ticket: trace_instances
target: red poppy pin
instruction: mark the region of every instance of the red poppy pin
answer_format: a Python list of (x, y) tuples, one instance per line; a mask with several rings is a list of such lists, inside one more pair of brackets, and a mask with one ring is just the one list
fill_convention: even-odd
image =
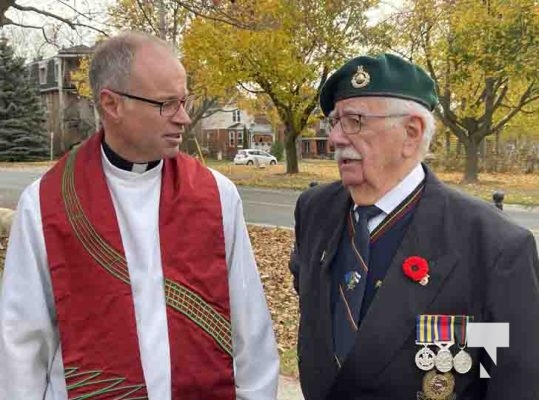
[(421, 257), (417, 256), (408, 257), (403, 263), (402, 268), (405, 275), (409, 278), (415, 282), (417, 282), (423, 286), (427, 285), (429, 281), (429, 266), (427, 260)]

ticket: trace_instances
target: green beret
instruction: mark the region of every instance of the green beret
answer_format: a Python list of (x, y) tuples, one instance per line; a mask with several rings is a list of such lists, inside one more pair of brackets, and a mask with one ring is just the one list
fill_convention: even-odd
[(383, 54), (375, 57), (363, 56), (350, 60), (329, 77), (321, 89), (320, 100), (321, 109), (326, 117), (333, 110), (336, 102), (343, 99), (355, 97), (376, 96), (400, 98), (414, 101), (432, 111), (438, 102), (434, 82), (426, 72), (418, 66), (392, 54)]

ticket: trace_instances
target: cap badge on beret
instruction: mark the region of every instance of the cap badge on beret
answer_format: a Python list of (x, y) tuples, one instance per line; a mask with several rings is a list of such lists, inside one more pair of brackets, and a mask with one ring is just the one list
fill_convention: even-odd
[(367, 71), (365, 71), (362, 65), (360, 65), (351, 80), (351, 83), (354, 88), (362, 88), (368, 85), (370, 81), (370, 76)]

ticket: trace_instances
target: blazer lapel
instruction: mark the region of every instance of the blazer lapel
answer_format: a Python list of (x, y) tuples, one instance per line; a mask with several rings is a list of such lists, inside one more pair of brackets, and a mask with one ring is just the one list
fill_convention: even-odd
[[(376, 377), (390, 362), (392, 357), (415, 330), (415, 317), (425, 311), (441, 289), (445, 280), (451, 273), (458, 259), (458, 255), (451, 252), (450, 248), (443, 248), (443, 231), (446, 205), (442, 185), (428, 170), (425, 191), (406, 234), (394, 257), (383, 283), (375, 297), (359, 329), (356, 345), (342, 367), (342, 375), (350, 375), (359, 380), (358, 384), (363, 387), (372, 386)], [(426, 287), (412, 281), (402, 273), (402, 263), (408, 256), (421, 256), (428, 261), (430, 279)]]
[(332, 317), (330, 304), (331, 290), (331, 266), (337, 252), (347, 215), (351, 206), (352, 202), (349, 192), (346, 188), (341, 185), (339, 189), (332, 197), (328, 203), (328, 210), (327, 217), (321, 225), (321, 230), (327, 233), (320, 243), (325, 245), (321, 252), (323, 256), (321, 258), (319, 268), (320, 277), (319, 282), (319, 289), (320, 313), (319, 320), (324, 348), (318, 349), (322, 352), (320, 359), (334, 364), (334, 370), (335, 374), (338, 372), (337, 365), (335, 361), (333, 349), (333, 340)]

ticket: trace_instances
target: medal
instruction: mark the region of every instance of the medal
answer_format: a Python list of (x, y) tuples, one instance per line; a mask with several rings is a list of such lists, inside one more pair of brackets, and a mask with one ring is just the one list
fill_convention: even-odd
[(463, 374), (469, 372), (472, 366), (472, 359), (470, 355), (464, 349), (460, 349), (460, 350), (454, 358), (453, 361), (453, 366), (456, 372)]
[(455, 334), (459, 351), (453, 360), (453, 365), (456, 372), (463, 374), (469, 372), (472, 367), (472, 359), (469, 353), (464, 350), (466, 346), (467, 338), (467, 324), (469, 317), (467, 316), (457, 316), (455, 325)]
[[(415, 360), (417, 367), (422, 370), (427, 371), (431, 370), (435, 366), (437, 370), (443, 373), (448, 372), (453, 368), (453, 358), (449, 348), (454, 343), (453, 339), (454, 335), (454, 325), (455, 317), (447, 315), (420, 315), (416, 317), (416, 344), (425, 346), (416, 355)], [(440, 348), (437, 354), (432, 358), (433, 352), (427, 346), (430, 344), (434, 344)]]
[(415, 354), (415, 363), (418, 368), (423, 371), (428, 371), (434, 368), (435, 353), (427, 345), (433, 344), (434, 338), (433, 333), (432, 335), (433, 330), (434, 316), (428, 315), (418, 315), (416, 318), (416, 345), (424, 346)]
[(435, 360), (435, 366), (437, 370), (443, 373), (450, 372), (453, 367), (453, 357), (449, 348), (451, 345), (451, 343), (444, 345), (440, 343), (436, 344), (441, 348), (436, 355)]
[(423, 392), (429, 400), (444, 400), (448, 398), (452, 398), (454, 388), (455, 384), (455, 380), (453, 376), (449, 373), (438, 374), (436, 371), (433, 370), (426, 373), (423, 380)]
[[(416, 395), (416, 400), (431, 400), (431, 398), (427, 397), (427, 395), (421, 391), (418, 391)], [(449, 396), (444, 399), (445, 400), (456, 400), (456, 395), (455, 393), (451, 393)]]
[(420, 369), (424, 371), (428, 371), (434, 368), (435, 364), (435, 353), (425, 344), (423, 348), (422, 348), (416, 353), (415, 360), (416, 366)]

